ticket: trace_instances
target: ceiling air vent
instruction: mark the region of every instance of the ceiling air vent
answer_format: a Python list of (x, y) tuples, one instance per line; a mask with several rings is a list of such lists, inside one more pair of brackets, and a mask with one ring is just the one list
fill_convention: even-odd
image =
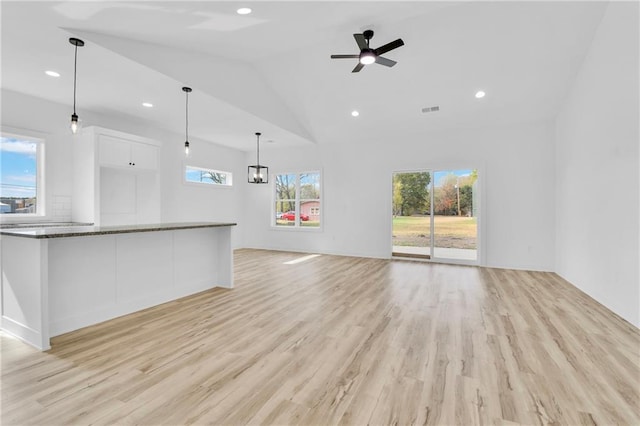
[(440, 107), (438, 106), (431, 106), (433, 107), (428, 107), (422, 108), (422, 112), (425, 113), (436, 112), (440, 110)]

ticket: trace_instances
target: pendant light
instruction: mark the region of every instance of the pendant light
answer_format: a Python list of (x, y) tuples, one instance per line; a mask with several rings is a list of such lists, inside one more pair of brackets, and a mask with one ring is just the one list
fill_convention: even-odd
[(189, 93), (193, 90), (189, 87), (182, 87), (182, 90), (185, 92), (186, 96), (186, 118), (185, 141), (184, 147), (185, 153), (185, 157), (189, 157), (189, 147), (190, 145), (188, 139), (188, 97)]
[(76, 113), (76, 88), (77, 66), (77, 53), (78, 47), (84, 46), (84, 42), (77, 38), (70, 38), (69, 41), (71, 44), (75, 46), (74, 65), (74, 80), (73, 103), (73, 113), (71, 117), (71, 123), (70, 128), (72, 133), (75, 134), (77, 133), (79, 129), (81, 124)]
[(257, 138), (257, 161), (256, 165), (248, 166), (248, 182), (256, 184), (264, 184), (268, 183), (268, 177), (269, 175), (267, 166), (260, 165), (259, 156), (259, 140), (261, 133), (257, 132), (255, 134)]

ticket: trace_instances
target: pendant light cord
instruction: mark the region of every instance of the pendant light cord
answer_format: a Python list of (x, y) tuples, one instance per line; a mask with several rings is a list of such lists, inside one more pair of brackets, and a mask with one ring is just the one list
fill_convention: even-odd
[(76, 86), (77, 66), (77, 56), (78, 46), (79, 45), (75, 44), (74, 66), (74, 83), (73, 104), (73, 113), (75, 116), (76, 112)]
[(260, 166), (259, 155), (259, 140), (260, 134), (257, 134), (257, 165)]
[(186, 124), (186, 128), (185, 132), (186, 136), (186, 142), (188, 142), (188, 101), (189, 91), (185, 91), (186, 95), (186, 121), (185, 119)]

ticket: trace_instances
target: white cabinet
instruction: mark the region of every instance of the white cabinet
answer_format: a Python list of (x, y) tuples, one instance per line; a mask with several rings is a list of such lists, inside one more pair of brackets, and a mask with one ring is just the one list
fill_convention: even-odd
[(86, 127), (78, 141), (74, 144), (72, 216), (73, 221), (92, 222), (99, 226), (160, 223), (160, 180), (158, 168), (160, 144), (154, 140), (99, 127)]
[(125, 167), (134, 168), (142, 170), (153, 170), (157, 169), (158, 163), (158, 150), (157, 146), (106, 135), (99, 135), (99, 161), (101, 166)]
[(158, 168), (158, 148), (154, 146), (145, 144), (136, 143), (131, 146), (132, 160), (134, 167), (145, 169), (152, 169), (154, 170)]

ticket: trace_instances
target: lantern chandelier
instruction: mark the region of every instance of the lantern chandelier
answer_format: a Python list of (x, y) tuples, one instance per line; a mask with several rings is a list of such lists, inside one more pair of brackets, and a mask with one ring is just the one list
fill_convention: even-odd
[(261, 134), (260, 132), (256, 132), (255, 134), (257, 138), (257, 161), (255, 165), (248, 166), (248, 182), (255, 184), (264, 184), (268, 183), (268, 166), (260, 165), (259, 152), (259, 141)]

